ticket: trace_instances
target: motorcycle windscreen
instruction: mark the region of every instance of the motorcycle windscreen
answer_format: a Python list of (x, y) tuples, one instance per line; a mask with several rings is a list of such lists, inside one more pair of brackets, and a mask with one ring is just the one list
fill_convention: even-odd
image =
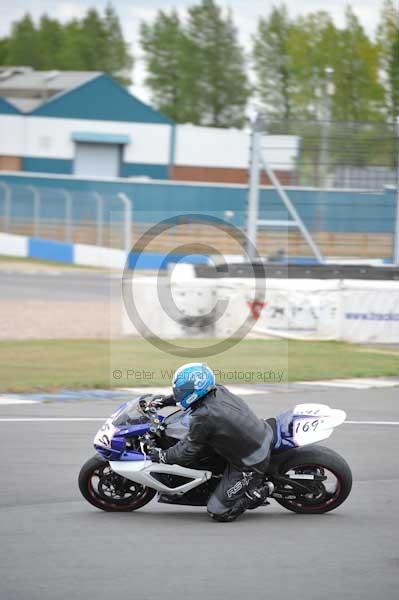
[(320, 441), (329, 438), (335, 428), (343, 423), (346, 418), (346, 413), (338, 409), (334, 409), (322, 404), (302, 404), (295, 406), (293, 412), (293, 439), (296, 446), (302, 446)]
[(140, 401), (143, 397), (133, 399), (121, 406), (118, 410), (112, 417), (112, 422), (114, 426), (119, 428), (128, 426), (133, 425), (145, 424), (149, 422), (149, 418), (145, 415), (144, 416), (140, 406)]

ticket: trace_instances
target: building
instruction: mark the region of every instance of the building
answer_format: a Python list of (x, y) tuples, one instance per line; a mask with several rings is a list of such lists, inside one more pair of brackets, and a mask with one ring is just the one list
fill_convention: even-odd
[[(188, 124), (176, 126), (175, 137), (175, 147), (173, 164), (171, 170), (171, 179), (185, 181), (199, 181), (223, 183), (245, 184), (248, 180), (248, 170), (251, 140), (249, 130), (227, 129), (195, 126)], [(292, 176), (295, 169), (297, 155), (299, 148), (299, 140), (298, 136), (276, 135), (264, 136), (262, 145), (265, 156), (282, 183), (288, 185), (294, 182)], [(265, 185), (270, 183), (263, 173), (261, 182)]]
[[(140, 101), (110, 77), (102, 72), (36, 71), (28, 67), (2, 67), (0, 71), (0, 169), (6, 170), (75, 175), (81, 177), (135, 177), (228, 183), (243, 183), (247, 182), (250, 138), (248, 131), (219, 129), (189, 125), (176, 125), (160, 112)], [(268, 160), (285, 183), (290, 183), (298, 147), (298, 139), (294, 136), (268, 136), (266, 140)]]
[(99, 72), (40, 72), (29, 69), (3, 69), (0, 74), (0, 165), (7, 169), (88, 176), (113, 177), (139, 175), (163, 179), (167, 178), (170, 165), (170, 153), (173, 124), (168, 118), (137, 99), (106, 74)]

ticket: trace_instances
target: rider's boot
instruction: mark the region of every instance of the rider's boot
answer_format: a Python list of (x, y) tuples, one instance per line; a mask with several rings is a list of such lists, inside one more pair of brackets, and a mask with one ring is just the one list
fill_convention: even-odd
[(209, 516), (214, 520), (221, 522), (231, 522), (235, 520), (247, 510), (247, 509), (252, 510), (260, 506), (270, 504), (266, 499), (270, 496), (274, 489), (273, 483), (269, 482), (265, 482), (265, 483), (245, 492), (244, 497), (237, 501), (233, 508), (222, 514), (215, 514), (208, 512)]
[(274, 486), (272, 482), (265, 482), (264, 484), (256, 487), (252, 489), (248, 489), (245, 493), (247, 501), (246, 509), (252, 510), (257, 508), (263, 505), (268, 505), (269, 503), (266, 499), (274, 492)]
[(247, 500), (246, 496), (237, 501), (233, 508), (224, 513), (220, 514), (210, 513), (212, 512), (208, 511), (208, 515), (214, 520), (220, 522), (231, 522), (237, 519), (240, 515), (244, 513), (247, 508)]

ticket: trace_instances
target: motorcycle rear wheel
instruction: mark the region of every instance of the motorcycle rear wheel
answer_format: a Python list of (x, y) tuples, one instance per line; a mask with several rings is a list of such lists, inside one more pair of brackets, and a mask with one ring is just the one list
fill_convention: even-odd
[(130, 512), (139, 509), (151, 501), (157, 492), (150, 488), (142, 486), (122, 477), (111, 470), (108, 462), (97, 455), (96, 455), (85, 462), (80, 471), (78, 481), (80, 491), (85, 499), (95, 507), (108, 512)]
[[(334, 510), (346, 500), (352, 488), (352, 473), (348, 464), (337, 452), (322, 446), (315, 446), (311, 448), (301, 448), (294, 452), (287, 461), (282, 463), (279, 469), (280, 475), (288, 475), (294, 479), (296, 474), (313, 473), (322, 475), (327, 479), (310, 485), (313, 489), (313, 493), (298, 495), (296, 499), (274, 498), (279, 504), (290, 511), (302, 514), (322, 514)], [(334, 489), (330, 490), (325, 486), (329, 478), (336, 483)], [(307, 480), (298, 478), (298, 482), (307, 484)], [(289, 489), (289, 482), (285, 489)], [(295, 489), (291, 493), (295, 495)]]

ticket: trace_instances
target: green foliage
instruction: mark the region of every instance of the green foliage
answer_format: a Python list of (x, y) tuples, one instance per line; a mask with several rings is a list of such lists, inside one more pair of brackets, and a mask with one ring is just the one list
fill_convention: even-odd
[(346, 21), (345, 28), (338, 35), (338, 45), (334, 57), (334, 80), (336, 87), (336, 92), (334, 96), (333, 115), (336, 119), (344, 121), (358, 121), (377, 120), (382, 118), (383, 98), (383, 88), (379, 81), (378, 64), (378, 46), (370, 41), (352, 10), (348, 7), (346, 13)]
[[(394, 0), (384, 0), (375, 41), (367, 36), (353, 10), (348, 6), (344, 26), (340, 28), (336, 26), (331, 15), (326, 10), (295, 17), (291, 16), (284, 4), (274, 6), (267, 17), (260, 17), (253, 40), (252, 57), (256, 81), (255, 86), (256, 98), (268, 119), (270, 130), (276, 120), (306, 120), (320, 123), (328, 117), (335, 121), (391, 122), (399, 116), (399, 10)], [(225, 12), (215, 0), (198, 0), (188, 10), (183, 20), (175, 10), (160, 11), (152, 22), (142, 23), (140, 39), (147, 71), (146, 82), (156, 106), (175, 121), (222, 127), (241, 127), (245, 121), (245, 108), (252, 91), (247, 74), (248, 65), (230, 12)], [(119, 19), (112, 5), (108, 4), (103, 15), (92, 7), (81, 20), (75, 19), (63, 24), (45, 14), (36, 25), (28, 13), (12, 25), (10, 35), (0, 40), (0, 65), (25, 65), (44, 70), (102, 70), (128, 86), (133, 62), (121, 30)], [(327, 95), (327, 67), (334, 69), (331, 76), (334, 93)], [(361, 140), (366, 144), (369, 136), (362, 131)]]
[(40, 20), (40, 23), (36, 34), (38, 47), (40, 56), (39, 68), (43, 70), (50, 70), (56, 68), (60, 68), (60, 51), (63, 46), (65, 37), (63, 28), (58, 21), (50, 18), (46, 15), (43, 15)]
[(153, 24), (141, 23), (141, 45), (144, 51), (147, 70), (146, 84), (151, 89), (154, 104), (163, 112), (175, 121), (186, 122), (198, 122), (200, 118), (196, 105), (197, 88), (195, 75), (191, 65), (193, 54), (190, 41), (187, 36), (175, 11), (171, 11), (170, 15), (161, 10)]
[(133, 61), (123, 37), (118, 18), (112, 6), (108, 4), (102, 17), (95, 9), (90, 9), (82, 20), (72, 20), (64, 24), (43, 14), (37, 27), (28, 13), (21, 20), (14, 23), (9, 37), (0, 41), (0, 64), (14, 66), (31, 66), (39, 70), (89, 70), (104, 71), (126, 85), (131, 84), (130, 75)]
[(292, 26), (286, 7), (283, 5), (273, 8), (268, 19), (260, 18), (257, 33), (254, 39), (254, 48), (253, 52), (257, 79), (257, 90), (265, 113), (275, 118), (290, 119), (293, 113), (293, 96), (294, 87), (292, 63), (292, 53), (290, 49)]
[(213, 0), (204, 0), (199, 4), (191, 7), (188, 12), (188, 21), (183, 25), (175, 11), (168, 13), (160, 11), (152, 24), (143, 23), (141, 27), (141, 41), (148, 73), (146, 82), (151, 91), (154, 104), (169, 116), (179, 122), (187, 122), (218, 127), (241, 126), (245, 120), (245, 108), (250, 91), (246, 71), (244, 54), (238, 42), (236, 30), (230, 12), (225, 16)]
[(354, 13), (348, 8), (346, 14), (346, 21), (344, 29), (338, 29), (328, 13), (320, 12), (293, 19), (289, 17), (286, 7), (282, 5), (274, 8), (267, 19), (261, 18), (254, 39), (254, 65), (258, 81), (257, 92), (266, 114), (273, 118), (286, 119), (293, 118), (324, 119), (323, 108), (326, 103), (327, 67), (333, 68), (333, 82), (335, 90), (332, 100), (332, 118), (338, 120), (377, 120), (382, 118), (383, 89), (379, 80), (378, 65), (378, 46), (368, 38)]
[(6, 38), (0, 38), (0, 65), (6, 64), (5, 63), (8, 52), (8, 39)]
[[(298, 183), (309, 185), (321, 185), (327, 173), (342, 165), (363, 166), (391, 166), (395, 164), (395, 137), (385, 105), (380, 58), (381, 45), (369, 39), (352, 10), (347, 7), (344, 28), (337, 28), (330, 14), (323, 11), (296, 18), (290, 17), (284, 4), (273, 8), (268, 18), (260, 18), (254, 41), (253, 56), (257, 82), (256, 92), (266, 119), (266, 128), (270, 133), (298, 135), (301, 139), (300, 154), (297, 166)], [(399, 35), (393, 39), (391, 19), (391, 45), (386, 44), (387, 52), (386, 71), (391, 82), (391, 104), (399, 105)], [(324, 155), (323, 139), (328, 139), (328, 153)], [(394, 39), (398, 39), (395, 56), (393, 43)]]
[(399, 115), (399, 17), (399, 9), (396, 4), (391, 0), (385, 0), (381, 12), (380, 21), (377, 32), (377, 38), (379, 50), (379, 66), (385, 76), (384, 97), (386, 110), (389, 117), (394, 121)]
[(40, 55), (38, 33), (36, 28), (30, 15), (26, 14), (21, 20), (13, 24), (11, 35), (7, 43), (6, 64), (13, 65), (19, 65), (30, 66), (40, 68), (41, 57)]
[(388, 74), (390, 86), (389, 93), (389, 101), (391, 109), (392, 118), (396, 120), (399, 116), (399, 28), (392, 43), (390, 56), (388, 66)]
[(121, 84), (128, 85), (131, 83), (131, 72), (133, 65), (133, 59), (129, 52), (129, 47), (127, 43), (124, 39), (119, 19), (112, 5), (108, 4), (106, 8), (103, 22), (105, 31), (106, 49), (104, 67), (104, 71), (114, 76)]
[(214, 0), (202, 0), (201, 4), (190, 7), (189, 12), (187, 33), (191, 42), (193, 51), (192, 66), (195, 72), (198, 91), (197, 102), (202, 124), (218, 127), (237, 127), (242, 126), (245, 120), (244, 111), (250, 91), (246, 73), (244, 55), (237, 38), (237, 31), (233, 22), (231, 12), (224, 17), (220, 8), (215, 4)]

